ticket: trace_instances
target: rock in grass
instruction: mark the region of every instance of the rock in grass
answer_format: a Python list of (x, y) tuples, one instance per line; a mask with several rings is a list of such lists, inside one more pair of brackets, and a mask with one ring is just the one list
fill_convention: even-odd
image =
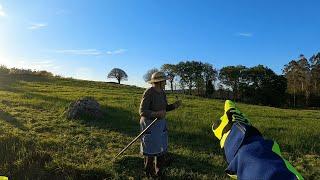
[(70, 103), (69, 107), (66, 110), (64, 114), (65, 115), (67, 119), (80, 119), (85, 118), (96, 119), (100, 119), (103, 115), (100, 105), (93, 97), (86, 97), (82, 98), (77, 100), (77, 101)]

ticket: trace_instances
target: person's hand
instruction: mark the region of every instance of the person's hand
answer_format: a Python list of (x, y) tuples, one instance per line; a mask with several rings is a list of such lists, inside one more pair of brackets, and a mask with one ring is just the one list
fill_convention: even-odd
[(174, 107), (177, 108), (181, 106), (182, 102), (183, 101), (179, 100), (174, 103)]
[(160, 110), (162, 111), (157, 111), (155, 117), (157, 118), (161, 118), (159, 119), (165, 118), (166, 114), (166, 111), (164, 110)]

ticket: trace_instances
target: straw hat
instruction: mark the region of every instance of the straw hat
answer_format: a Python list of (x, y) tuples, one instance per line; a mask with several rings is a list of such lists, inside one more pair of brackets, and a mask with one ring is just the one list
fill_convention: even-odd
[(168, 79), (166, 75), (165, 74), (165, 73), (158, 71), (160, 72), (156, 72), (152, 74), (150, 82), (149, 80), (148, 83), (151, 83), (149, 84), (163, 81), (166, 81)]

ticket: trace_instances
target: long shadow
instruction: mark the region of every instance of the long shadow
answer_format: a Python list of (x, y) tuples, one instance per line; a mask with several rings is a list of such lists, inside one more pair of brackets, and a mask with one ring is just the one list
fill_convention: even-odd
[(134, 136), (138, 134), (140, 130), (139, 121), (139, 119), (130, 111), (118, 108), (106, 106), (102, 106), (103, 112), (104, 114), (103, 118), (95, 120), (89, 119), (90, 118), (85, 118), (81, 119), (81, 122), (85, 123), (86, 125), (98, 127), (99, 128), (111, 130), (117, 132), (131, 136)]
[(20, 122), (14, 117), (10, 114), (0, 109), (0, 119), (3, 119), (4, 120), (13, 126), (22, 130), (27, 130), (27, 127), (24, 126), (23, 123)]
[[(224, 169), (221, 167), (212, 165), (206, 161), (198, 159), (193, 157), (189, 157), (177, 154), (169, 153), (167, 155), (172, 161), (164, 170), (162, 179), (194, 179), (200, 177), (194, 177), (200, 174), (204, 174), (206, 175), (211, 174), (217, 176), (224, 177)], [(132, 176), (134, 179), (141, 179), (145, 177), (144, 169), (143, 164), (143, 158), (139, 157), (127, 156), (114, 163), (114, 169), (117, 173), (120, 179), (127, 179)]]
[(124, 156), (124, 157), (114, 163), (113, 166), (114, 170), (117, 174), (118, 178), (123, 179), (129, 179), (128, 175), (136, 179), (142, 179), (145, 175), (143, 167), (144, 167), (143, 162), (143, 158), (139, 157), (128, 156)]
[(66, 104), (71, 102), (70, 100), (63, 98), (55, 96), (50, 96), (42, 94), (29, 92), (25, 94), (27, 95), (26, 96), (30, 97), (31, 98), (40, 99), (46, 101), (55, 102), (59, 101), (64, 103)]
[[(185, 156), (177, 154), (170, 153), (169, 155), (173, 160), (173, 161), (169, 168), (173, 168), (182, 170), (186, 172), (191, 172), (203, 174), (212, 174), (220, 176), (224, 176), (224, 168), (221, 166), (216, 166), (211, 164), (207, 161), (201, 160), (196, 157)], [(190, 177), (190, 174), (186, 173), (187, 174), (183, 173), (182, 177), (177, 174), (169, 174), (169, 178), (172, 179), (193, 179), (196, 177)]]
[(24, 139), (17, 137), (9, 135), (0, 139), (0, 163), (1, 175), (5, 175), (11, 179), (49, 179), (47, 180), (56, 179), (81, 179), (79, 180), (86, 179), (90, 180), (93, 179), (111, 179), (112, 177), (110, 172), (108, 172), (108, 169), (81, 169), (78, 167), (74, 167), (68, 166), (61, 164), (57, 165), (50, 154), (39, 149), (36, 142), (31, 140)]
[(192, 133), (188, 132), (170, 131), (169, 134), (169, 143), (177, 146), (181, 146), (196, 152), (204, 152), (220, 154), (220, 150), (219, 141), (212, 136), (213, 135), (209, 135), (206, 133)]

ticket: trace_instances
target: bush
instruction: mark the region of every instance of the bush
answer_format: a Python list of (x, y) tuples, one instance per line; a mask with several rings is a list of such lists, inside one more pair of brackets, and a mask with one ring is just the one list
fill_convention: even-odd
[(9, 70), (5, 65), (0, 65), (0, 73), (4, 74), (8, 74), (10, 72), (10, 68)]
[(29, 69), (25, 70), (27, 69), (25, 69), (11, 68), (9, 74), (20, 75), (32, 75), (33, 73), (33, 71)]
[(50, 72), (46, 71), (37, 71), (33, 73), (35, 74), (33, 75), (43, 76), (47, 77), (51, 77), (54, 75)]
[(41, 71), (33, 71), (30, 69), (25, 69), (11, 68), (10, 70), (8, 69), (9, 70), (9, 74), (16, 75), (33, 75), (38, 76), (49, 77), (53, 77), (53, 73), (43, 70)]

